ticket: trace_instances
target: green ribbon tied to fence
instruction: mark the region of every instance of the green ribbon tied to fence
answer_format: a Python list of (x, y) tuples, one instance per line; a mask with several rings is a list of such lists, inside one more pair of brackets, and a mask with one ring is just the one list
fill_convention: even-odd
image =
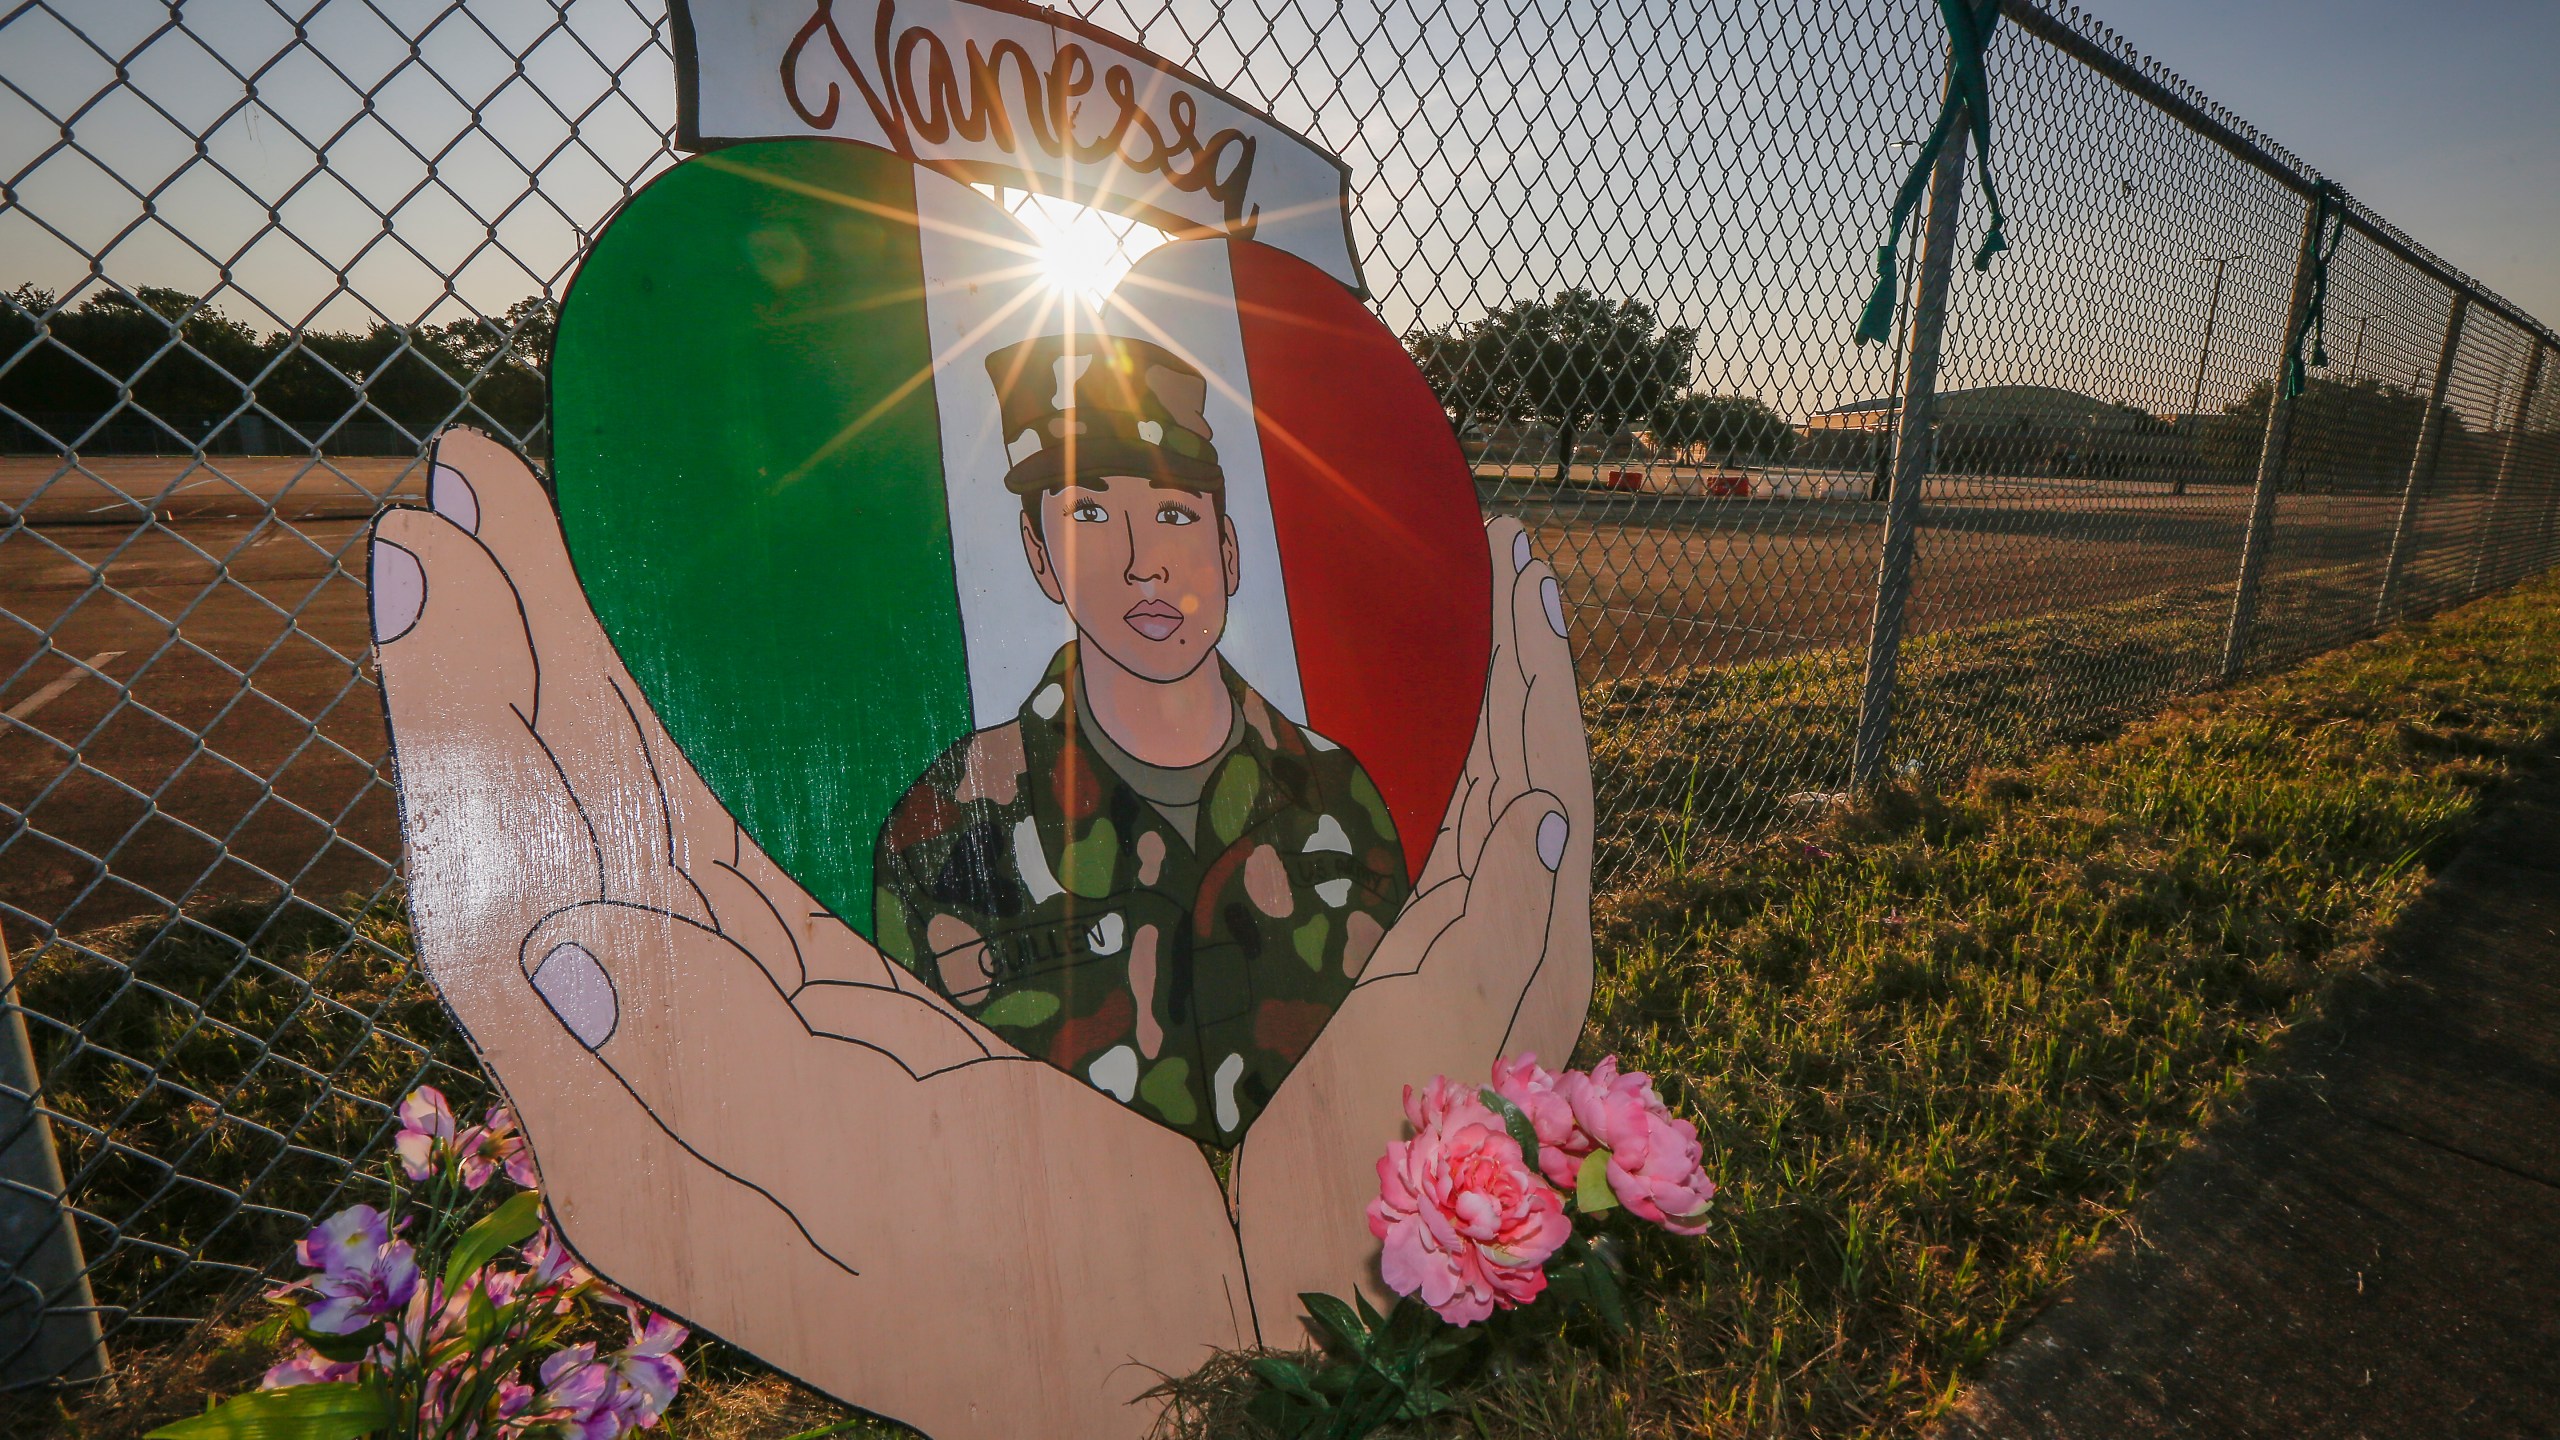
[(2342, 192), (2325, 179), (2315, 184), (2308, 301), (2288, 345), (2284, 392), (2288, 398), (2301, 396), (2307, 385), (2304, 345), (2309, 342), (2308, 368), (2325, 368), (2330, 364), (2325, 349), (2325, 310), (2329, 266), (2343, 238), (2346, 220)]
[(1889, 341), (1898, 284), (1898, 249), (1911, 216), (1927, 188), (1928, 178), (1961, 113), (1966, 116), (1976, 155), (1976, 173), (1989, 210), (1989, 226), (1972, 264), (1977, 271), (1987, 270), (1992, 257), (2009, 247), (2003, 231), (2004, 215), (1990, 169), (1991, 127), (1985, 46), (2000, 16), (2000, 0), (1937, 0), (1949, 32), (1951, 72), (1939, 116), (1897, 193), (1886, 241), (1877, 253), (1877, 280), (1863, 311), (1854, 337), (1859, 344)]

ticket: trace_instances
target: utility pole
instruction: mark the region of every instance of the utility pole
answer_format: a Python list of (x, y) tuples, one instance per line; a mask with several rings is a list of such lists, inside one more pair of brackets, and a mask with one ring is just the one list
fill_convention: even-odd
[[(2216, 266), (2209, 296), (2208, 309), (2188, 414), (2188, 418), (2195, 423), (2201, 437), (2201, 398), (2209, 361), (2211, 343), (2218, 315), (2218, 309), (2228, 265), (2239, 257), (2235, 254), (2218, 257), (2199, 257), (2201, 261)], [(2181, 472), (2173, 481), (2173, 494), (2182, 495), (2186, 492), (2186, 477)]]

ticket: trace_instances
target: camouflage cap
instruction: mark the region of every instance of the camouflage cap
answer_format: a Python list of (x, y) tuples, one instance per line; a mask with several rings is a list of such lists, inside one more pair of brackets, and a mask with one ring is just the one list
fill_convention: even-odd
[(1060, 487), (1076, 476), (1132, 475), (1203, 492), (1222, 492), (1224, 480), (1204, 410), (1208, 382), (1197, 368), (1164, 347), (1147, 341), (1105, 335), (1081, 334), (1040, 337), (999, 348), (985, 362), (999, 401), (1003, 431), (1013, 464), (1003, 482), (1010, 491), (1025, 495)]

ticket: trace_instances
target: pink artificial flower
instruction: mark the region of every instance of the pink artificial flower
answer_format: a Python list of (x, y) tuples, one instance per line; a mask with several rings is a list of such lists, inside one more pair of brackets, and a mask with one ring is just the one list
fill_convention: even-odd
[(1442, 1318), (1456, 1325), (1472, 1324), (1537, 1297), (1548, 1281), (1542, 1266), (1571, 1234), (1558, 1194), (1528, 1165), (1520, 1147), (1475, 1093), (1436, 1076), (1422, 1093), (1405, 1089), (1405, 1109), (1414, 1132), (1412, 1140), (1392, 1143), (1377, 1165), (1381, 1193), (1368, 1207), (1369, 1229), (1384, 1243), (1381, 1264), (1384, 1280), (1400, 1295), (1418, 1294)]
[(280, 1361), (263, 1374), (259, 1389), (274, 1389), (307, 1384), (340, 1381), (354, 1378), (360, 1362), (327, 1360), (307, 1345), (297, 1342), (284, 1353)]
[(524, 1245), (520, 1253), (530, 1271), (529, 1282), (537, 1288), (572, 1287), (590, 1281), (594, 1278), (575, 1257), (546, 1218), (533, 1238)]
[(521, 1188), (538, 1190), (540, 1182), (530, 1146), (510, 1108), (502, 1106), (490, 1109), (482, 1127), (490, 1138), (491, 1149), (489, 1157), (500, 1165), (510, 1180)]
[(1522, 1111), (1532, 1124), (1540, 1149), (1537, 1165), (1544, 1176), (1562, 1192), (1572, 1193), (1583, 1161), (1596, 1144), (1575, 1122), (1572, 1107), (1557, 1090), (1558, 1078), (1539, 1068), (1534, 1053), (1524, 1053), (1508, 1061), (1497, 1061), (1492, 1072), (1492, 1089)]
[(481, 1123), (456, 1136), (453, 1149), (460, 1158), (460, 1177), (467, 1190), (480, 1191), (501, 1169), (515, 1183), (525, 1188), (538, 1188), (538, 1176), (534, 1171), (529, 1148), (508, 1107), (494, 1107)]
[(456, 1130), (455, 1119), (446, 1098), (433, 1086), (421, 1085), (411, 1092), (396, 1110), (401, 1127), (393, 1145), (403, 1171), (411, 1181), (424, 1181), (435, 1173), (440, 1160), (452, 1153)]
[(488, 1147), (488, 1137), (482, 1127), (474, 1126), (460, 1132), (454, 1139), (452, 1149), (459, 1162), (457, 1172), (466, 1190), (476, 1192), (484, 1188), (498, 1166), (483, 1153)]
[(353, 1334), (403, 1310), (420, 1294), (420, 1275), (411, 1246), (403, 1242), (391, 1242), (380, 1247), (362, 1266), (351, 1266), (322, 1274), (310, 1286), (318, 1301), (310, 1309), (307, 1322), (312, 1330), (327, 1334)]
[(1606, 1176), (1614, 1196), (1632, 1213), (1677, 1234), (1700, 1234), (1717, 1188), (1702, 1170), (1702, 1150), (1694, 1124), (1669, 1113), (1646, 1074), (1631, 1071), (1621, 1074), (1613, 1055), (1602, 1060), (1588, 1075), (1571, 1071), (1557, 1081), (1557, 1092), (1570, 1104), (1577, 1126), (1608, 1153)]
[(359, 1272), (369, 1267), (390, 1238), (391, 1228), (386, 1217), (371, 1205), (357, 1204), (325, 1218), (297, 1244), (297, 1257), (304, 1266), (332, 1275)]
[(475, 1287), (484, 1295), (492, 1307), (501, 1308), (513, 1302), (529, 1277), (522, 1272), (492, 1268), (480, 1271), (465, 1288), (465, 1297)]
[[(433, 1368), (426, 1377), (418, 1397), (417, 1414), (424, 1430), (437, 1431), (443, 1428), (441, 1423), (450, 1411), (453, 1399), (465, 1387), (464, 1359), (457, 1357)], [(477, 1430), (467, 1419), (460, 1428), (467, 1434)]]

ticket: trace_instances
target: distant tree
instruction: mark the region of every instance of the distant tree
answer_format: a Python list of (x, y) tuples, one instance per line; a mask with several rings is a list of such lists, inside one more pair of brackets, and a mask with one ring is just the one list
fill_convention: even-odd
[(516, 302), (495, 318), (469, 318), (452, 321), (435, 332), (442, 343), (455, 356), (475, 369), (511, 362), (547, 370), (556, 336), (559, 305), (548, 297), (530, 296)]
[(1498, 308), (1474, 323), (1411, 334), (1406, 343), (1459, 428), (1480, 421), (1541, 420), (1556, 432), (1556, 478), (1564, 480), (1578, 436), (1594, 428), (1607, 431), (1634, 419), (1650, 417), (1687, 385), (1696, 335), (1692, 327), (1663, 325), (1652, 307), (1633, 299), (1610, 300), (1591, 290), (1579, 288)]
[[(458, 419), (519, 436), (533, 436), (547, 412), (546, 377), (557, 307), (540, 296), (519, 301), (498, 318), (412, 328), (379, 321), (362, 333), (318, 330), (261, 334), (192, 295), (159, 287), (102, 290), (67, 308), (41, 288), (22, 284), (0, 303), (0, 357), (0, 405), (58, 444), (130, 445), (156, 425), (184, 444), (210, 442), (227, 425), (264, 417), (316, 448), (331, 448), (347, 422), (389, 421), (417, 438)], [(114, 431), (99, 431), (100, 421), (117, 421)]]
[(1728, 465), (1736, 456), (1747, 455), (1769, 460), (1786, 459), (1794, 450), (1799, 434), (1776, 410), (1754, 396), (1689, 394), (1673, 398), (1656, 413), (1653, 420), (1657, 443), (1684, 457), (1696, 451), (1721, 456)]
[[(2314, 376), (2293, 403), (2284, 471), (2285, 483), (2293, 489), (2388, 489), (2406, 482), (2428, 401), (2415, 391), (2370, 377), (2341, 381)], [(2273, 383), (2263, 379), (2205, 423), (2200, 440), (2208, 467), (2243, 483), (2254, 476), (2263, 442)], [(2465, 428), (2459, 414), (2448, 405), (2440, 410), (2445, 446), (2439, 457), (2464, 450)]]

